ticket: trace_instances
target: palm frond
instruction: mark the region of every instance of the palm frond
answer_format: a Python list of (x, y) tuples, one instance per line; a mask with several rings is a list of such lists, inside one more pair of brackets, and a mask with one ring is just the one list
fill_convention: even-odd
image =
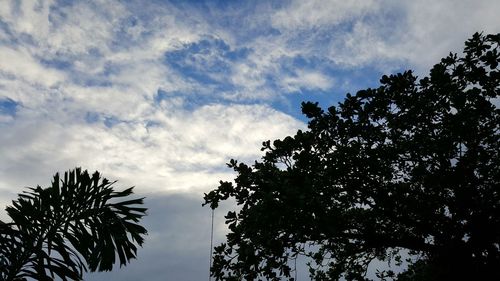
[[(112, 185), (116, 182), (111, 182), (104, 178), (97, 172), (91, 174), (78, 168), (65, 173), (63, 178), (56, 174), (50, 187), (45, 188), (37, 187), (26, 190), (6, 209), (13, 222), (10, 224), (0, 223), (0, 241), (2, 245), (0, 264), (2, 272), (10, 272), (10, 268), (20, 263), (22, 268), (18, 269), (16, 278), (29, 277), (41, 280), (52, 280), (55, 275), (63, 279), (80, 280), (84, 271), (110, 271), (117, 260), (121, 266), (127, 264), (137, 255), (137, 246), (142, 246), (147, 230), (139, 224), (148, 209), (141, 207), (144, 198), (132, 199), (124, 198), (133, 194), (133, 187), (120, 191), (114, 191)], [(15, 260), (13, 256), (16, 252), (21, 253), (22, 261)], [(6, 277), (1, 280), (15, 280)]]

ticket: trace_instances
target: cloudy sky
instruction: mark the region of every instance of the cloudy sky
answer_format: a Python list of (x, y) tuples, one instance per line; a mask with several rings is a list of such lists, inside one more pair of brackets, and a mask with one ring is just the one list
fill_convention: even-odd
[[(48, 185), (53, 173), (77, 167), (100, 171), (108, 178), (119, 181), (117, 187), (136, 186), (136, 193), (147, 198), (146, 203), (150, 211), (145, 223), (150, 233), (138, 258), (128, 267), (108, 273), (87, 275), (86, 280), (202, 280), (208, 278), (210, 210), (201, 206), (203, 193), (215, 188), (220, 179), (230, 179), (233, 175), (224, 164), (233, 158), (249, 162), (259, 158), (261, 141), (285, 137), (306, 125), (300, 111), (300, 102), (306, 100), (317, 101), (325, 107), (340, 102), (346, 93), (377, 85), (380, 75), (411, 69), (424, 76), (430, 67), (451, 51), (460, 52), (465, 40), (476, 31), (495, 33), (500, 32), (500, 0), (393, 1), (389, 0), (293, 1), (12, 1), (0, 1), (0, 203), (5, 207), (24, 186)], [(221, 241), (223, 230), (222, 211), (216, 214), (216, 240)], [(3, 210), (0, 219), (6, 219)]]

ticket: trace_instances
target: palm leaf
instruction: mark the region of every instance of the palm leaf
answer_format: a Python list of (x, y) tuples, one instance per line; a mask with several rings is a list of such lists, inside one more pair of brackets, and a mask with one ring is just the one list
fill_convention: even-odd
[[(39, 280), (52, 280), (56, 276), (64, 280), (80, 280), (84, 271), (110, 271), (117, 260), (121, 266), (127, 264), (137, 255), (137, 246), (142, 246), (147, 230), (138, 223), (146, 213), (146, 208), (140, 207), (143, 203), (143, 198), (121, 200), (133, 194), (133, 188), (128, 188), (122, 191), (114, 191), (112, 186), (115, 182), (102, 178), (98, 172), (91, 174), (78, 168), (64, 173), (63, 179), (56, 173), (51, 186), (47, 188), (35, 187), (23, 192), (13, 204), (5, 209), (14, 223), (8, 225), (4, 223), (0, 224), (0, 241), (2, 245), (0, 252), (0, 265), (2, 273), (2, 280), (15, 280), (14, 278), (30, 277)], [(15, 276), (10, 274), (14, 267), (22, 264)], [(19, 258), (15, 259), (16, 253), (24, 253)]]

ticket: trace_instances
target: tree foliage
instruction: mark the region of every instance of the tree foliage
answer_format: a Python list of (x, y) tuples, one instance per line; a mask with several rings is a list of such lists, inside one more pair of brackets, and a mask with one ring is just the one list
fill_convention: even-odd
[(343, 102), (324, 110), (315, 103), (302, 103), (302, 111), (309, 118), (308, 129), (280, 140), (263, 142), (264, 157), (250, 166), (230, 160), (229, 166), (238, 174), (233, 182), (221, 182), (218, 188), (205, 195), (205, 203), (216, 209), (221, 201), (234, 199), (239, 207), (225, 216), (229, 231), (226, 242), (215, 248), (212, 273), (218, 280), (285, 280), (293, 280), (292, 262), (299, 255), (308, 257), (311, 277), (315, 280), (365, 280), (368, 266), (375, 259), (401, 265), (408, 258), (409, 267), (401, 273), (380, 269), (377, 274), (381, 279), (422, 280), (500, 280), (500, 111), (499, 107), (500, 73), (500, 35), (485, 35), (476, 33), (466, 42), (463, 57), (451, 53), (432, 68), (428, 77), (418, 79), (411, 71), (382, 77), (378, 88), (358, 91), (355, 95), (347, 95)]
[(36, 187), (23, 192), (6, 210), (12, 221), (8, 223), (0, 221), (0, 280), (25, 280), (31, 278), (38, 280), (54, 280), (55, 276), (63, 280), (82, 280), (83, 271), (111, 271), (118, 257), (119, 266), (126, 265), (131, 259), (136, 257), (137, 245), (141, 246), (148, 231), (138, 223), (146, 213), (146, 208), (141, 207), (144, 198), (129, 199), (133, 192), (133, 187), (120, 191), (114, 191), (112, 182), (102, 178), (98, 172), (91, 174), (78, 168), (65, 173), (62, 179), (57, 173), (53, 179), (52, 185), (46, 188)]

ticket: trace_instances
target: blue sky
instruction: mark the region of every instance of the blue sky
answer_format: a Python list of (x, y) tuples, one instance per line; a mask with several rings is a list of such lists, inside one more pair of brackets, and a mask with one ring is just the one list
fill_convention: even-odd
[[(24, 186), (47, 185), (54, 173), (78, 166), (91, 170), (98, 170), (110, 179), (119, 180), (119, 187), (136, 186), (137, 193), (148, 198), (150, 213), (146, 222), (150, 229), (150, 235), (137, 260), (129, 267), (109, 273), (88, 276), (87, 280), (198, 280), (206, 277), (208, 269), (209, 210), (200, 207), (203, 193), (217, 186), (218, 181), (234, 176), (224, 165), (232, 158), (250, 162), (261, 157), (260, 146), (263, 140), (281, 138), (305, 127), (305, 120), (300, 113), (300, 102), (306, 100), (317, 101), (325, 107), (341, 102), (346, 93), (377, 86), (381, 75), (411, 69), (421, 76), (442, 57), (462, 49), (464, 41), (475, 32), (496, 33), (500, 31), (500, 2), (495, 0), (392, 1), (388, 0), (308, 1), (7, 1), (0, 2), (0, 204), (7, 205)], [(221, 211), (216, 226), (216, 240), (221, 241), (224, 231)]]

